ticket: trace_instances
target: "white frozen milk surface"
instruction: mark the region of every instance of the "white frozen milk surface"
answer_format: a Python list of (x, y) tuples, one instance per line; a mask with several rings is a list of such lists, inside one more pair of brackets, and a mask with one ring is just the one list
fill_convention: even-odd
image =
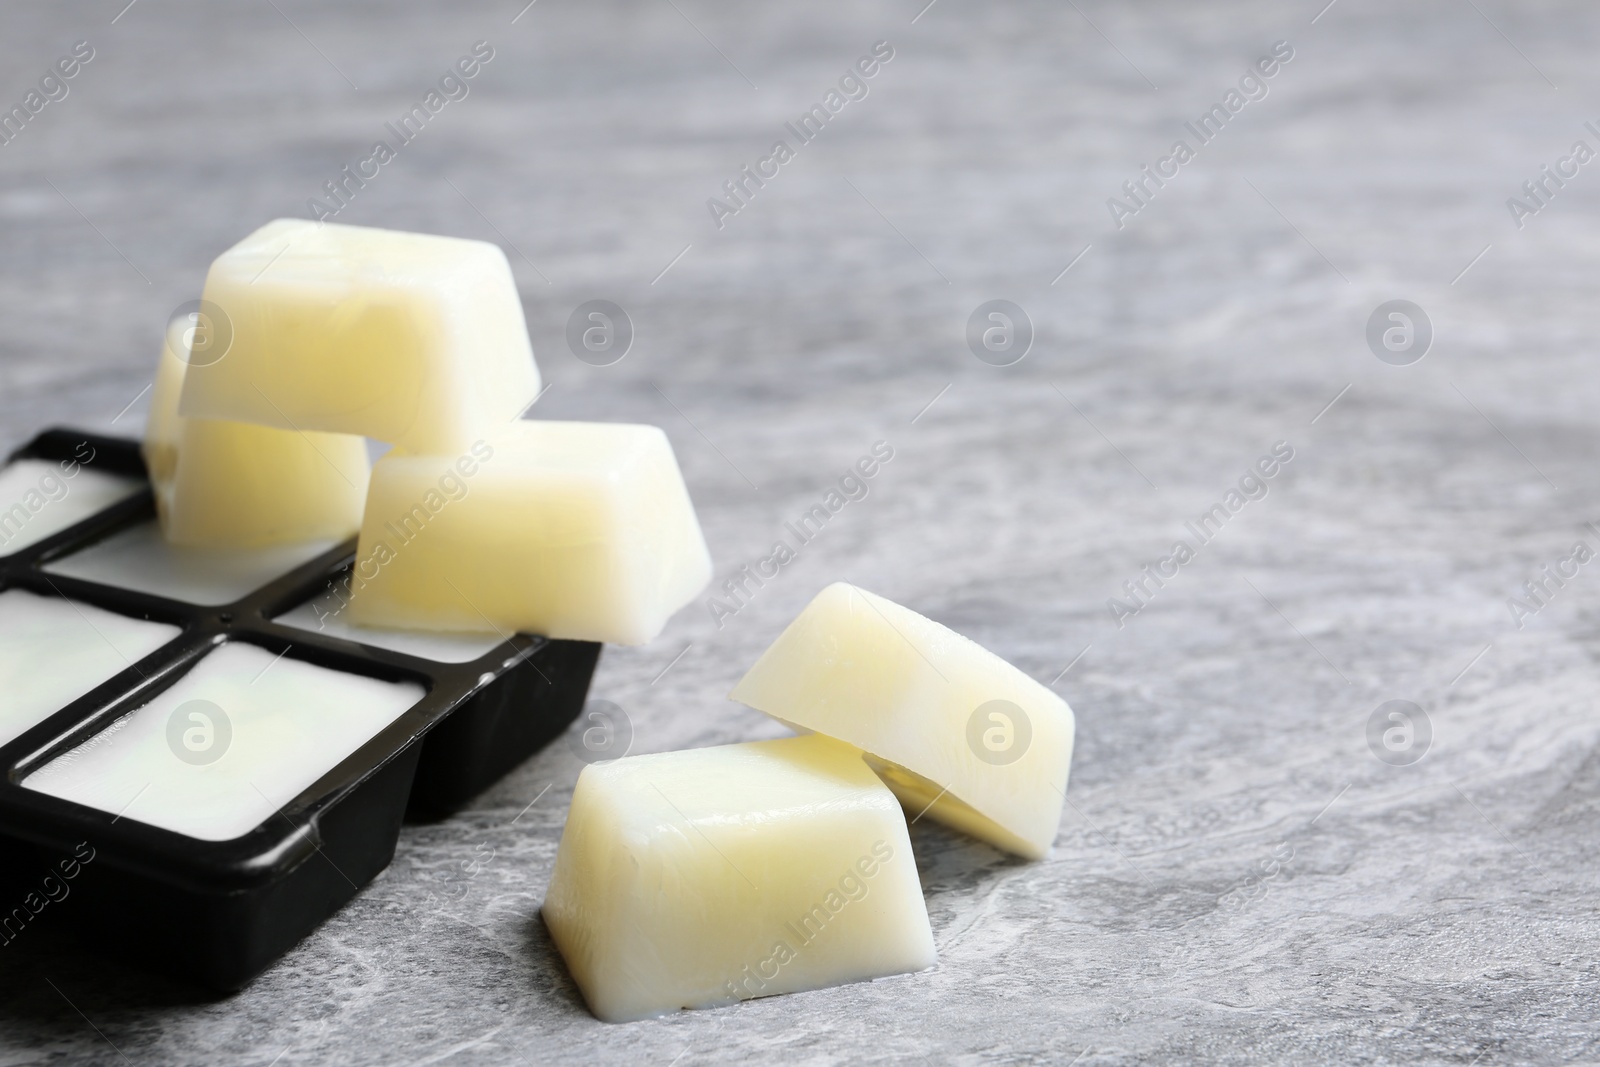
[(180, 627), (120, 615), (86, 604), (14, 588), (0, 594), (0, 745), (11, 741), (58, 710), (179, 635)]
[(348, 607), (332, 596), (325, 596), (299, 605), (274, 620), (280, 624), (443, 663), (462, 663), (474, 661), (505, 641), (501, 633), (439, 632), (380, 629), (360, 626), (351, 621)]
[(250, 549), (184, 548), (165, 541), (158, 523), (151, 521), (115, 534), (79, 552), (47, 564), (45, 571), (202, 605), (218, 605), (235, 601), (337, 545), (334, 539)]
[(71, 461), (65, 463), (38, 459), (20, 459), (0, 469), (0, 556), (10, 555), (34, 544), (140, 491), (145, 483), (138, 479), (111, 474), (84, 467)]
[(205, 841), (232, 840), (259, 825), (415, 704), (424, 694), (420, 684), (388, 682), (328, 669), (241, 642), (230, 642), (209, 653), (176, 684), (78, 747), (57, 758), (23, 781), (24, 787)]

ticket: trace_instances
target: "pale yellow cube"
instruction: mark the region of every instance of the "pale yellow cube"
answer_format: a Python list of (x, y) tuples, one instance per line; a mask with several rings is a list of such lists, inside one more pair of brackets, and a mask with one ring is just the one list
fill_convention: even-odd
[(364, 435), (417, 452), (457, 452), (520, 414), (536, 398), (540, 384), (520, 301), (508, 262), (499, 248), (486, 242), (280, 218), (253, 233), (213, 262), (203, 294), (220, 320), (213, 328), (225, 336), (204, 366), (197, 360), (184, 383), (181, 415), (249, 422), (285, 429)]
[(390, 453), (374, 465), (352, 585), (352, 620), (366, 626), (425, 630), (530, 632), (556, 638), (638, 644), (654, 639), (671, 616), (709, 582), (712, 562), (667, 436), (653, 426), (570, 422), (518, 421), (455, 457)]
[(176, 412), (188, 365), (175, 354), (173, 345), (186, 343), (179, 337), (169, 337), (159, 358), (143, 449), (165, 538), (173, 544), (198, 548), (254, 548), (316, 540), (340, 540), (359, 530), (370, 468), (365, 439), (352, 435), (281, 430), (253, 424), (183, 417)]
[(730, 696), (795, 728), (825, 734), (859, 747), (913, 816), (926, 815), (1025, 857), (1046, 856), (1060, 826), (1073, 747), (1075, 719), (1067, 703), (1029, 676), (972, 641), (908, 609), (846, 583), (834, 583), (817, 595), (740, 681)]
[(612, 1022), (922, 970), (938, 959), (904, 818), (895, 799), (862, 761), (860, 751), (823, 737), (813, 736), (632, 757), (586, 767), (579, 778), (541, 915), (593, 1013)]

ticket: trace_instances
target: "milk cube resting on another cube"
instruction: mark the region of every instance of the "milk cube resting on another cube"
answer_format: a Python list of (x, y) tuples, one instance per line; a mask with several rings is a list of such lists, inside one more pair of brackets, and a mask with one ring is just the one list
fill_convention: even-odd
[(1040, 683), (972, 641), (908, 609), (846, 583), (833, 583), (816, 596), (738, 683), (730, 696), (797, 729), (816, 731), (860, 747), (906, 807), (1034, 860), (1047, 854), (1057, 832), (1064, 804), (1074, 738), (1074, 715), (1066, 703)]
[(453, 631), (532, 632), (555, 638), (639, 645), (655, 638), (669, 617), (706, 586), (712, 572), (709, 554), (673, 452), (664, 432), (654, 426), (517, 420), (458, 457), (391, 452), (375, 463), (352, 581), (351, 620), (365, 626)]
[(203, 298), (231, 338), (224, 355), (191, 367), (183, 388), (181, 415), (257, 423), (279, 428), (364, 435), (416, 452), (459, 453), (484, 433), (517, 417), (537, 396), (540, 383), (516, 286), (504, 253), (487, 242), (281, 218), (263, 227), (217, 258), (208, 272)]
[(353, 435), (282, 430), (253, 424), (179, 416), (180, 395), (189, 367), (190, 338), (169, 335), (159, 358), (143, 449), (165, 538), (175, 545), (198, 548), (253, 548), (317, 540), (343, 540), (359, 528), (370, 468), (365, 439)]
[(903, 813), (856, 750), (824, 737), (810, 736), (626, 758), (585, 768), (579, 778), (541, 915), (593, 1013), (612, 1022), (926, 969), (937, 958)]

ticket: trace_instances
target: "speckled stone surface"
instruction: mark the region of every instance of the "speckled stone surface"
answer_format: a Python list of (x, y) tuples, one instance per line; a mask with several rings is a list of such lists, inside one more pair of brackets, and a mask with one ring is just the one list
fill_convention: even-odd
[[(406, 827), (393, 865), (333, 920), (243, 993), (219, 1001), (101, 960), (45, 927), (0, 950), (0, 1064), (999, 1063), (1556, 1063), (1600, 1061), (1600, 715), (1600, 563), (1585, 566), (1532, 615), (1507, 603), (1581, 541), (1600, 551), (1599, 371), (1593, 329), (1600, 172), (1583, 166), (1518, 225), (1505, 201), (1584, 141), (1600, 149), (1593, 5), (1489, 0), (980, 5), (961, 0), (759, 5), (657, 0), (632, 4), (194, 4), (9, 4), (0, 15), (0, 102), (9, 108), (77, 40), (96, 56), (0, 155), (0, 436), (13, 444), (56, 422), (137, 430), (162, 321), (197, 292), (208, 260), (265, 219), (298, 213), (480, 38), (496, 56), (340, 213), (339, 220), (488, 238), (509, 249), (549, 388), (536, 415), (660, 423), (676, 446), (723, 579), (755, 559), (877, 440), (895, 449), (866, 499), (851, 504), (722, 627), (697, 603), (649, 647), (607, 650), (592, 692), (625, 708), (640, 752), (779, 736), (779, 727), (724, 697), (752, 659), (820, 586), (843, 577), (947, 622), (1056, 688), (1079, 715), (1074, 777), (1052, 858), (1027, 865), (922, 821), (912, 833), (942, 962), (932, 972), (614, 1027), (589, 1016), (536, 918), (580, 761), (559, 742), (444, 824)], [(881, 39), (895, 57), (719, 231), (705, 205)], [(1294, 57), (1118, 229), (1106, 205), (1281, 40)], [(1107, 606), (1280, 441), (1294, 457), (1122, 627)], [(638, 336), (622, 362), (595, 368), (566, 349), (567, 315), (596, 297), (627, 308)], [(990, 367), (967, 350), (967, 316), (994, 297), (1022, 304), (1037, 334), (1021, 363)], [(1368, 316), (1394, 298), (1421, 305), (1436, 335), (1420, 363), (1391, 366), (1368, 350)], [(1427, 755), (1404, 767), (1375, 758), (1367, 722), (1386, 700), (1414, 701), (1432, 725)]]

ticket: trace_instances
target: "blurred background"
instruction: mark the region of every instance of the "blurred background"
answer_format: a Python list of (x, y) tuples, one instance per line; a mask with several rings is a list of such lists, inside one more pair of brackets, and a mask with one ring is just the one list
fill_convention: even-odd
[[(782, 728), (724, 695), (781, 627), (828, 581), (847, 579), (953, 626), (1051, 686), (1077, 710), (1078, 746), (1062, 831), (1049, 862), (1027, 865), (923, 821), (912, 828), (942, 963), (935, 972), (615, 1027), (589, 1016), (536, 917), (581, 759), (559, 741), (447, 823), (406, 828), (395, 863), (353, 903), (242, 994), (219, 1002), (102, 961), (63, 934), (0, 951), (0, 1063), (1001, 1062), (1567, 1062), (1600, 1058), (1594, 874), (1600, 855), (1600, 721), (1594, 713), (1600, 582), (1585, 569), (1535, 604), (1525, 587), (1583, 543), (1600, 551), (1592, 300), (1600, 194), (1595, 9), (1568, 0), (1272, 0), (731, 4), (705, 0), (497, 3), (9, 3), (0, 12), (0, 112), (22, 105), (62, 57), (90, 55), (0, 147), (0, 438), (12, 448), (51, 424), (139, 434), (163, 327), (223, 250), (269, 219), (336, 209), (335, 221), (493, 240), (511, 257), (547, 390), (532, 417), (657, 423), (672, 437), (718, 566), (715, 584), (649, 647), (606, 650), (592, 695), (623, 708), (635, 753), (777, 736)], [(894, 458), (778, 577), (715, 612), (710, 599), (881, 441)], [(615, 363), (568, 345), (569, 319), (593, 299), (622, 308), (634, 339)], [(488, 56), (404, 145), (391, 131), (464, 56)], [(338, 201), (327, 190), (382, 140), (395, 156)], [(1182, 538), (1195, 554), (1160, 584), (1144, 577)], [(1231, 517), (1202, 545), (1186, 524), (1221, 502)], [(744, 178), (783, 140), (793, 153), (759, 185)], [(1280, 469), (1228, 498), (1276, 446)], [(994, 299), (1014, 332), (982, 344)], [(816, 106), (828, 119), (808, 141), (789, 128)], [(1397, 706), (1413, 725), (1404, 745), (1384, 736)]]

